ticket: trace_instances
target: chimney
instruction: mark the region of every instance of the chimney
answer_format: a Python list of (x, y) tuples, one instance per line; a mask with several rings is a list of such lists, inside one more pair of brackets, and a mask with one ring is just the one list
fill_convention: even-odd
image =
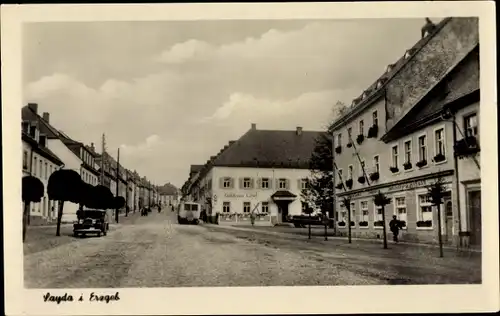
[(93, 142), (92, 142), (90, 147), (93, 152), (95, 152), (95, 147)]
[(46, 147), (46, 135), (40, 135), (39, 138), (39, 143), (41, 147)]
[(251, 130), (256, 130), (256, 123), (252, 123), (251, 126)]
[(28, 107), (34, 112), (37, 114), (38, 114), (38, 104), (36, 103), (28, 103)]
[(436, 26), (429, 18), (426, 18), (426, 24), (422, 27), (421, 32), (421, 37), (423, 38), (427, 36), (428, 35), (433, 32)]
[(44, 112), (43, 115), (43, 119), (48, 123), (50, 123), (50, 116), (48, 112)]
[(296, 130), (296, 134), (300, 136), (302, 133), (302, 127), (297, 127)]

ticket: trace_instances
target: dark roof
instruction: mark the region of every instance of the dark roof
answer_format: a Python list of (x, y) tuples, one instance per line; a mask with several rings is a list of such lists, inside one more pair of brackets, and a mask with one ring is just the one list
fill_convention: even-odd
[(177, 187), (169, 183), (166, 183), (166, 184), (160, 187), (159, 188), (159, 193), (163, 195), (176, 195), (178, 191)]
[[(396, 138), (406, 135), (427, 125), (438, 119), (445, 108), (463, 107), (463, 106), (479, 100), (479, 43), (475, 48), (458, 63), (441, 81), (437, 83), (429, 93), (418, 103), (389, 131), (381, 138), (383, 141), (388, 142)], [(457, 102), (462, 100), (467, 102)]]
[(271, 198), (282, 197), (288, 197), (293, 198), (297, 197), (296, 195), (287, 190), (277, 190), (271, 197)]
[[(422, 38), (411, 48), (407, 50), (399, 60), (387, 66), (390, 67), (390, 71), (384, 73), (358, 97), (354, 99), (349, 110), (335, 121), (332, 125), (335, 129), (339, 124), (344, 124), (366, 108), (372, 104), (382, 96), (386, 86), (390, 81), (416, 54), (420, 50), (452, 19), (450, 18), (446, 18), (436, 24), (431, 33)], [(366, 92), (366, 96), (363, 100), (361, 96)], [(408, 52), (410, 56), (406, 56)]]
[(213, 160), (212, 166), (257, 167), (288, 168), (298, 168), (309, 169), (309, 161), (315, 145), (316, 139), (324, 132), (314, 131), (302, 131), (299, 136), (296, 131), (259, 130), (255, 129), (251, 129)]
[(42, 146), (34, 139), (26, 133), (22, 131), (22, 139), (31, 145), (33, 151), (48, 159), (56, 164), (60, 166), (65, 164), (58, 158), (58, 156), (52, 152), (49, 148)]
[(191, 165), (190, 168), (190, 174), (196, 173), (200, 171), (204, 166), (205, 165)]
[(34, 121), (38, 122), (39, 129), (41, 134), (45, 134), (49, 139), (59, 138), (59, 131), (53, 127), (39, 115), (28, 106), (24, 106), (21, 111), (22, 119), (23, 120), (30, 121)]

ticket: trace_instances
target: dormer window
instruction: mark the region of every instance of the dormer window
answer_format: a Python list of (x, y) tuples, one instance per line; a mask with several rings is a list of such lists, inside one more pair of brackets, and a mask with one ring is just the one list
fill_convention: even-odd
[(392, 69), (392, 65), (388, 65), (386, 69), (386, 73), (389, 73)]
[(382, 82), (379, 80), (377, 83), (377, 89), (381, 87), (382, 86)]
[(405, 59), (407, 59), (411, 56), (411, 52), (410, 51), (406, 51), (405, 55), (404, 56)]
[(362, 95), (362, 99), (365, 99), (366, 97), (366, 93), (365, 91)]

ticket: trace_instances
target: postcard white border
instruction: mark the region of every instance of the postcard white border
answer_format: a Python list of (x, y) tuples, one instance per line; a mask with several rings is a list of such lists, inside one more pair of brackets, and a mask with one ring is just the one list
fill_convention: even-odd
[[(21, 214), (20, 210), (21, 164), (20, 120), (21, 88), (21, 26), (22, 22), (49, 21), (93, 21), (235, 19), (327, 19), (436, 17), (455, 16), (478, 16), (480, 25), (481, 126), (488, 126), (487, 130), (496, 131), (496, 55), (494, 2), (470, 1), (415, 2), (353, 3), (329, 3), (181, 4), (81, 5), (10, 5), (1, 7), (3, 138), (3, 178), (5, 274), (5, 303), (7, 315), (65, 315), (176, 314), (284, 314), (317, 313), (468, 312), (494, 311), (499, 309), (498, 227), (497, 148), (496, 133), (482, 133), (482, 143), (481, 166), (483, 205), (483, 285), (399, 286), (284, 287), (228, 288), (191, 288), (119, 289), (121, 300), (112, 304), (68, 303), (57, 305), (42, 302), (43, 290), (28, 290), (23, 288), (23, 261), (21, 235)], [(67, 290), (74, 295), (90, 293), (90, 289)], [(258, 303), (250, 303), (249, 297), (258, 298)]]

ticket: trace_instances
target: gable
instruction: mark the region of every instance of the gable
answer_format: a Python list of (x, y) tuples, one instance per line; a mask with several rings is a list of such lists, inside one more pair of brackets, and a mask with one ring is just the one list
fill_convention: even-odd
[(434, 87), (466, 56), (475, 48), (479, 41), (478, 18), (452, 18), (413, 58), (409, 63), (396, 74), (388, 84), (386, 90), (386, 104), (387, 116), (386, 127), (387, 131), (393, 128), (412, 108), (417, 103), (428, 94), (430, 90)]

